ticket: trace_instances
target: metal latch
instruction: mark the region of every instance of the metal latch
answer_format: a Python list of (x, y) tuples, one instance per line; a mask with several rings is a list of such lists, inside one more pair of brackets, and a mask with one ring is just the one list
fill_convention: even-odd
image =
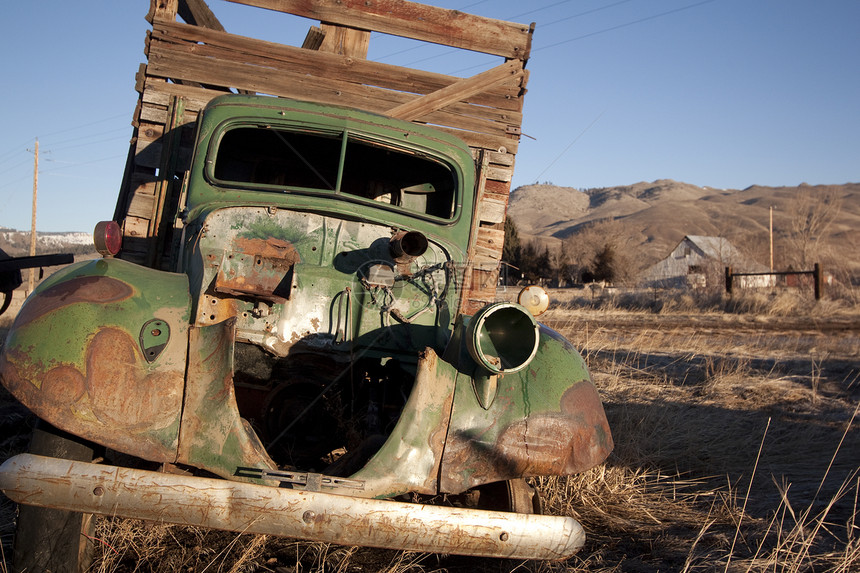
[(274, 480), (290, 484), (307, 491), (321, 491), (322, 488), (337, 489), (364, 490), (365, 481), (323, 475), (318, 473), (273, 471), (258, 468), (238, 467), (235, 475), (239, 477)]

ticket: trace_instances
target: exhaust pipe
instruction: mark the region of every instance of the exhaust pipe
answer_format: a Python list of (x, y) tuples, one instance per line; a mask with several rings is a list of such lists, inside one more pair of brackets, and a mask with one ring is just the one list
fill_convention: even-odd
[(356, 545), (423, 552), (506, 558), (555, 560), (570, 557), (583, 545), (585, 537), (581, 524), (570, 517), (531, 515), (368, 499), (323, 492), (281, 488), (206, 478), (182, 476), (24, 454), (7, 459), (0, 467), (0, 489), (12, 500), (19, 503), (81, 512), (211, 528), (238, 532), (281, 536), (346, 545)]

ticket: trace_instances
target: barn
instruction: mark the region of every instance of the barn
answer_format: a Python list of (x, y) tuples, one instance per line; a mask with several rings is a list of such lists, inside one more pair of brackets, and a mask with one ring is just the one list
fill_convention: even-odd
[[(686, 235), (667, 257), (647, 269), (642, 276), (645, 286), (665, 288), (714, 288), (724, 286), (725, 267), (730, 266), (738, 272), (768, 272), (768, 268), (746, 257), (729, 241), (725, 237)], [(773, 276), (758, 276), (754, 277), (739, 277), (745, 287), (762, 287), (773, 286)]]

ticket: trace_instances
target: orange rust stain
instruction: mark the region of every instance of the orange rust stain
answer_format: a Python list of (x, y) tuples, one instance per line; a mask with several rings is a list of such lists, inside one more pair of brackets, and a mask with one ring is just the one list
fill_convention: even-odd
[(42, 391), (45, 395), (49, 396), (52, 401), (73, 403), (78, 401), (84, 396), (86, 389), (85, 381), (83, 376), (76, 368), (69, 366), (60, 366), (52, 369), (46, 374), (42, 386)]
[(281, 259), (286, 265), (290, 265), (300, 262), (301, 258), (298, 252), (292, 244), (288, 241), (273, 238), (261, 239), (235, 238), (234, 244), (236, 251), (269, 259)]
[(158, 428), (169, 425), (177, 416), (180, 397), (177, 390), (181, 387), (181, 375), (171, 372), (152, 372), (147, 374), (135, 343), (126, 332), (113, 328), (106, 328), (99, 331), (93, 339), (88, 349), (86, 382), (93, 412), (103, 421), (128, 429), (149, 427)]

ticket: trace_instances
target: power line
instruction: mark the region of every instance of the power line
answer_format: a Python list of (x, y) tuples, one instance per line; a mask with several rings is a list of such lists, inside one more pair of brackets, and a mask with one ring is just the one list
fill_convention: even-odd
[(606, 110), (604, 110), (584, 129), (576, 136), (552, 162), (537, 175), (534, 181), (538, 181), (542, 175), (552, 167), (574, 144), (605, 114)]
[[(574, 15), (553, 21), (552, 23), (571, 19), (596, 12), (610, 8), (616, 5), (631, 1), (632, 0), (621, 0), (609, 5), (603, 6)], [(518, 14), (514, 16), (506, 17), (506, 19), (513, 19), (522, 17), (530, 14), (548, 9), (563, 4), (570, 2), (572, 0), (561, 0), (559, 2)], [(551, 24), (542, 25), (542, 26), (545, 27)]]
[[(94, 141), (86, 142), (79, 143), (74, 145), (68, 145), (59, 149), (64, 151), (69, 149), (73, 149), (90, 145), (94, 145), (104, 143), (120, 140), (128, 140), (128, 136), (118, 136), (116, 137), (108, 138)], [(50, 151), (55, 151), (58, 149), (53, 147)]]
[[(552, 48), (572, 42), (584, 39), (637, 24), (693, 8), (716, 1), (717, 0), (704, 0), (699, 2), (660, 13), (615, 26), (572, 38), (564, 40), (551, 44), (532, 49), (532, 53)], [(480, 65), (475, 65), (452, 72), (450, 75), (457, 75), (470, 70), (480, 67)], [(606, 7), (610, 7), (630, 0), (622, 0)], [(578, 15), (567, 18), (569, 19)]]
[[(120, 131), (129, 132), (129, 126), (123, 126), (123, 127), (97, 133), (95, 133), (74, 138), (51, 142), (50, 145), (53, 150), (55, 150), (61, 145), (68, 143), (75, 143), (84, 139), (115, 133)], [(43, 141), (46, 138), (42, 137)]]
[(81, 166), (116, 159), (122, 157), (127, 157), (127, 152), (122, 154), (116, 155), (109, 157), (97, 159), (92, 160), (83, 162), (79, 162), (64, 166), (46, 170), (41, 170), (40, 173), (53, 173), (60, 170)]
[[(512, 20), (530, 14), (548, 9), (571, 1), (573, 0), (562, 0), (549, 5), (533, 9), (519, 15), (506, 17), (503, 19)], [(379, 61), (398, 55), (419, 49), (426, 48), (427, 44), (422, 44), (407, 48), (388, 54), (376, 59)], [(406, 64), (408, 66), (459, 51), (460, 50), (454, 49), (445, 52)], [(488, 0), (482, 0), (457, 9), (463, 11), (486, 2)], [(609, 6), (600, 8), (583, 13), (585, 14), (604, 9), (616, 5), (614, 4)], [(621, 0), (618, 4), (630, 1), (632, 0)]]
[(676, 13), (716, 1), (714, 0), (703, 0), (703, 1), (667, 11), (608, 28), (558, 42), (532, 50), (532, 52), (536, 52), (559, 46), (565, 44), (623, 28), (662, 17), (668, 15)]
[[(125, 113), (112, 116), (95, 121), (92, 121), (71, 127), (65, 128), (44, 134), (38, 135), (43, 139), (56, 135), (73, 131), (79, 130), (106, 122), (115, 120), (122, 117), (128, 117), (128, 114)], [(24, 142), (11, 148), (0, 156), (0, 160), (8, 155), (16, 153), (20, 148), (30, 144), (32, 137)]]

